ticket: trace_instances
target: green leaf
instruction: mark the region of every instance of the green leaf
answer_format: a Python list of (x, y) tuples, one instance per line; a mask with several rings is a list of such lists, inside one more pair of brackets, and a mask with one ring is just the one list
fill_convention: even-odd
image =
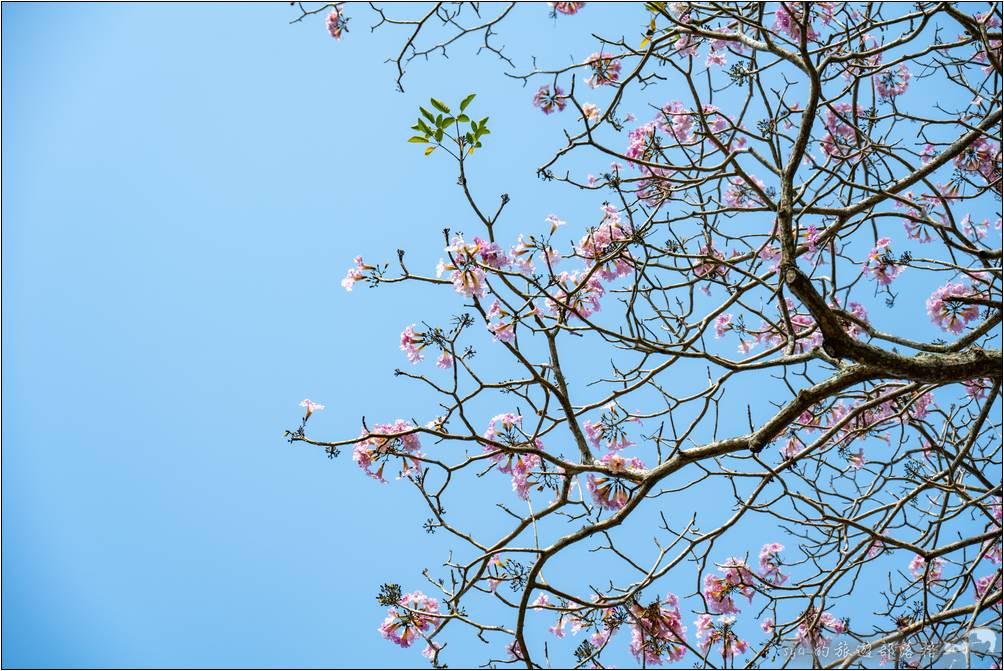
[(430, 155), (437, 147), (435, 146), (429, 146), (431, 147), (427, 147), (424, 153), (426, 157), (427, 156)]
[(441, 142), (443, 138), (444, 134), (443, 130), (441, 129), (437, 129), (435, 133), (435, 138), (437, 142)]
[(434, 123), (435, 119), (434, 115), (423, 107), (420, 106), (420, 111), (429, 121)]
[(479, 126), (483, 128), (486, 126), (487, 122), (489, 119), (489, 117), (485, 117), (479, 122)]
[(420, 130), (426, 134), (427, 136), (431, 136), (433, 134), (433, 130), (422, 120), (419, 120), (418, 125), (420, 126)]
[(418, 136), (414, 136), (410, 138), (409, 138), (408, 142), (413, 143), (428, 143), (428, 139), (424, 137)]
[(442, 128), (446, 128), (450, 126), (455, 122), (455, 118), (451, 116), (450, 116), (443, 118), (442, 124)]
[(470, 103), (475, 97), (476, 94), (472, 93), (463, 99), (463, 100), (460, 104), (460, 111), (463, 112)]
[(451, 114), (449, 107), (440, 101), (434, 98), (431, 98), (430, 101), (433, 106), (438, 110), (446, 114)]
[(465, 123), (470, 121), (470, 118), (465, 114), (459, 114), (461, 115), (457, 116), (456, 120), (461, 123)]

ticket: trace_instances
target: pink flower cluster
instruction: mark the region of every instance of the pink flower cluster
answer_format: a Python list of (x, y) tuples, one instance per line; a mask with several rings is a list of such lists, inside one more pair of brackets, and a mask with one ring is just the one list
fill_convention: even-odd
[(348, 31), (347, 24), (349, 19), (345, 17), (340, 13), (339, 9), (336, 5), (326, 19), (326, 27), (330, 35), (336, 40), (340, 40), (343, 33)]
[(993, 183), (1000, 179), (1002, 158), (1001, 145), (980, 137), (975, 140), (967, 149), (953, 160), (954, 165), (961, 170), (980, 175), (989, 182)]
[(325, 405), (313, 402), (309, 399), (303, 399), (299, 404), (300, 406), (305, 408), (304, 420), (308, 419), (314, 412), (320, 411), (325, 409)]
[[(980, 599), (990, 590), (1002, 590), (1002, 576), (998, 573), (984, 576), (974, 581), (974, 591), (976, 599)], [(999, 606), (1002, 601), (997, 601)]]
[(863, 265), (864, 273), (869, 276), (882, 286), (888, 286), (902, 273), (904, 266), (898, 264), (892, 259), (891, 242), (889, 238), (885, 237), (878, 240), (869, 254), (867, 259)]
[[(416, 364), (424, 360), (424, 356), (421, 352), (424, 347), (430, 343), (426, 333), (415, 330), (415, 324), (411, 324), (400, 334), (400, 349), (406, 353), (408, 359), (412, 364)], [(453, 357), (447, 350), (441, 349), (436, 365), (440, 368), (450, 368), (453, 364)]]
[(783, 564), (780, 554), (784, 549), (783, 545), (776, 542), (763, 545), (759, 554), (759, 565), (761, 569), (761, 577), (768, 583), (779, 586), (784, 584), (787, 580), (788, 576), (781, 573), (780, 568)]
[(733, 596), (737, 594), (746, 597), (751, 603), (755, 592), (753, 588), (756, 578), (743, 561), (736, 558), (729, 558), (719, 567), (719, 571), (722, 575), (707, 573), (704, 578), (703, 595), (711, 612), (717, 614), (734, 614), (740, 612), (735, 603)]
[(847, 632), (847, 624), (845, 620), (839, 619), (828, 612), (820, 612), (811, 606), (803, 615), (796, 636), (796, 642), (816, 650), (829, 645), (831, 639), (826, 635), (830, 633), (838, 635)]
[(979, 306), (954, 300), (951, 298), (972, 298), (977, 292), (971, 287), (967, 287), (959, 283), (949, 282), (935, 291), (926, 301), (927, 312), (932, 322), (943, 330), (953, 333), (960, 333), (968, 323), (979, 318), (980, 314)]
[[(581, 238), (576, 249), (577, 253), (597, 265), (597, 273), (602, 280), (609, 281), (631, 274), (633, 267), (631, 256), (626, 249), (621, 249), (614, 254), (615, 250), (626, 245), (633, 233), (630, 224), (621, 220), (620, 214), (616, 208), (610, 205), (604, 205), (601, 224)], [(612, 258), (606, 258), (612, 254)]]
[[(500, 472), (511, 476), (512, 487), (519, 497), (525, 500), (529, 497), (530, 477), (532, 470), (541, 467), (541, 458), (536, 454), (513, 451), (490, 444), (484, 446), (484, 452), (490, 453), (490, 460), (495, 463)], [(486, 440), (514, 447), (544, 449), (542, 441), (537, 437), (531, 442), (521, 429), (522, 417), (511, 413), (505, 413), (492, 417), (483, 436)]]
[(533, 105), (541, 110), (544, 114), (550, 114), (556, 111), (560, 112), (564, 110), (567, 105), (567, 97), (562, 89), (556, 85), (552, 89), (550, 85), (542, 85), (535, 94), (533, 100)]
[(356, 282), (365, 279), (365, 272), (374, 268), (364, 264), (362, 256), (356, 256), (354, 260), (356, 265), (349, 268), (345, 277), (341, 282), (341, 285), (346, 291), (351, 292), (353, 287)]
[(441, 277), (444, 272), (450, 271), (450, 277), (456, 291), (466, 297), (484, 297), (488, 291), (485, 272), (482, 266), (494, 269), (500, 269), (510, 264), (509, 258), (497, 243), (487, 241), (475, 236), (472, 243), (468, 243), (458, 234), (444, 250), (450, 254), (451, 262), (446, 264), (441, 260), (437, 267), (437, 277)]
[(604, 85), (611, 85), (617, 82), (619, 79), (621, 68), (621, 63), (611, 54), (603, 52), (599, 52), (591, 54), (583, 63), (591, 67), (593, 75), (585, 81), (591, 88), (598, 88)]
[(583, 422), (583, 430), (590, 443), (597, 448), (603, 448), (611, 452), (615, 452), (634, 445), (635, 443), (629, 440), (621, 425), (626, 422), (640, 423), (639, 419), (621, 410), (614, 401), (604, 406), (604, 412), (598, 422), (587, 420)]
[(666, 662), (678, 662), (686, 655), (686, 626), (683, 626), (677, 596), (668, 593), (664, 602), (656, 602), (647, 607), (635, 602), (628, 608), (631, 622), (631, 636), (630, 651), (638, 660), (646, 665), (661, 665)]
[(875, 87), (880, 97), (887, 100), (892, 100), (898, 96), (904, 94), (908, 88), (911, 77), (911, 73), (905, 64), (901, 64), (894, 70), (886, 70), (886, 71), (874, 76)]
[[(803, 2), (786, 1), (780, 3), (775, 13), (774, 29), (783, 33), (795, 42), (800, 42), (802, 33), (802, 25), (804, 17), (802, 12)], [(806, 40), (815, 41), (819, 39), (819, 33), (813, 28), (811, 14), (806, 27)], [(822, 4), (833, 4), (831, 3), (818, 3)], [(829, 14), (832, 16), (832, 9)]]
[(925, 579), (927, 583), (933, 583), (941, 580), (942, 576), (944, 561), (938, 557), (929, 562), (920, 555), (915, 555), (909, 565), (909, 569), (914, 577), (919, 580)]
[[(759, 207), (763, 207), (765, 203), (758, 193), (741, 177), (736, 177), (729, 180), (729, 186), (724, 195), (724, 202), (729, 207), (747, 209)], [(751, 178), (762, 191), (766, 188), (764, 182), (755, 176), (751, 176)]]
[(591, 495), (594, 502), (602, 508), (613, 511), (623, 508), (630, 498), (630, 492), (624, 481), (615, 474), (624, 473), (628, 469), (640, 470), (646, 468), (644, 463), (639, 457), (624, 457), (616, 452), (610, 452), (597, 461), (597, 465), (609, 467), (612, 477), (602, 474), (589, 473), (586, 479), (586, 486)]
[(695, 623), (696, 629), (696, 636), (700, 644), (701, 649), (707, 654), (713, 646), (720, 645), (718, 652), (724, 660), (730, 660), (737, 654), (742, 654), (746, 652), (749, 645), (735, 634), (733, 628), (735, 617), (728, 615), (722, 615), (717, 618), (717, 624), (710, 614), (701, 614)]
[(547, 299), (546, 304), (549, 311), (553, 314), (559, 314), (563, 309), (566, 313), (584, 320), (601, 309), (600, 299), (605, 293), (599, 274), (582, 271), (571, 273), (563, 271), (556, 276), (556, 286), (557, 290), (554, 296)]
[(437, 625), (441, 619), (435, 615), (439, 613), (439, 600), (428, 597), (420, 591), (416, 591), (401, 597), (397, 606), (390, 607), (384, 621), (378, 629), (382, 637), (404, 648), (408, 648), (427, 631)]
[[(405, 477), (419, 468), (418, 457), (422, 457), (420, 440), (414, 426), (404, 420), (398, 419), (392, 424), (375, 424), (369, 438), (365, 428), (361, 432), (360, 440), (355, 444), (353, 452), (353, 461), (369, 475), (380, 482), (387, 482), (383, 477), (384, 469), (388, 461), (396, 456), (402, 460), (402, 469), (398, 477)], [(378, 469), (374, 472), (370, 467), (379, 463)]]
[(820, 141), (820, 146), (823, 153), (830, 157), (841, 161), (849, 159), (860, 150), (856, 141), (857, 131), (852, 125), (844, 120), (853, 121), (853, 115), (850, 114), (852, 107), (850, 103), (839, 103), (828, 108), (825, 120), (826, 132)]
[(715, 321), (715, 339), (721, 339), (727, 331), (733, 328), (732, 324), (733, 316), (731, 313), (725, 313), (718, 315)]
[(574, 15), (586, 5), (586, 2), (548, 2), (549, 6), (554, 12), (566, 15)]

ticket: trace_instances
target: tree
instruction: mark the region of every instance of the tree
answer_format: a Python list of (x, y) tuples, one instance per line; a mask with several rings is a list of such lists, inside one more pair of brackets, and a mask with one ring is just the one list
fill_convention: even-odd
[[(380, 633), (403, 647), (421, 643), (434, 666), (443, 664), (450, 631), (469, 626), (493, 646), (490, 660), (531, 667), (553, 664), (603, 667), (611, 650), (627, 648), (640, 664), (769, 667), (796, 662), (839, 668), (880, 662), (943, 665), (975, 629), (1001, 630), (1001, 9), (995, 3), (653, 3), (621, 6), (639, 20), (637, 36), (600, 39), (602, 49), (568, 65), (512, 75), (538, 88), (528, 104), (565, 117), (566, 131), (538, 176), (561, 187), (555, 198), (582, 197), (601, 204), (596, 221), (565, 246), (566, 223), (557, 216), (515, 238), (495, 235), (509, 197), (490, 205), (475, 197), (466, 167), (491, 151), (490, 121), (474, 96), (420, 106), (409, 139), (432, 160), (452, 160), (476, 233), (442, 232), (446, 255), (436, 272), (408, 268), (401, 250), (396, 264), (355, 261), (342, 286), (424, 283), (432, 300), (455, 301), (460, 312), (451, 323), (407, 326), (400, 346), (413, 365), (397, 373), (440, 399), (440, 417), (363, 423), (360, 435), (330, 442), (306, 435), (313, 402), (288, 440), (323, 447), (332, 458), (351, 445), (353, 462), (378, 482), (399, 475), (429, 509), (427, 528), (454, 536), (456, 549), (418, 592), (388, 582), (377, 599), (389, 609)], [(434, 3), (409, 20), (376, 6), (376, 26), (404, 26), (409, 37), (393, 61), (401, 88), (409, 63), (471, 39), (513, 67), (497, 38), (511, 12), (542, 7)], [(455, 524), (446, 510), (479, 502), (448, 500), (457, 481), (508, 477), (514, 490), (496, 501), (511, 523), (497, 535)], [(568, 555), (615, 562), (620, 568), (585, 589), (563, 583), (559, 567)], [(472, 345), (486, 328), (516, 374), (503, 380), (484, 376)], [(333, 38), (344, 37), (348, 7), (339, 3), (301, 12), (297, 20), (324, 13)], [(763, 529), (762, 541), (733, 557), (717, 549), (743, 526)], [(609, 168), (580, 180), (560, 166), (573, 152)], [(869, 599), (873, 617), (851, 623), (842, 614), (850, 600)], [(697, 510), (687, 500), (698, 489), (721, 497), (720, 510)], [(1002, 663), (999, 646), (967, 650), (969, 663)], [(584, 3), (550, 3), (556, 19), (588, 11)], [(560, 647), (566, 627), (582, 638)], [(552, 622), (550, 634), (532, 626), (543, 618)], [(644, 534), (618, 534), (635, 522)]]

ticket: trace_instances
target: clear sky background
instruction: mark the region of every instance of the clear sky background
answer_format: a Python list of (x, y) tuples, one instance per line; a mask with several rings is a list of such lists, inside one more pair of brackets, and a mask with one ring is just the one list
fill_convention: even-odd
[[(506, 234), (540, 229), (551, 212), (584, 226), (595, 221), (601, 197), (555, 201), (555, 190), (533, 175), (560, 140), (561, 121), (531, 108), (532, 90), (509, 78), (491, 55), (473, 58), (471, 43), (457, 45), (450, 60), (415, 64), (398, 94), (385, 58), (401, 45), (401, 32), (368, 30), (373, 13), (351, 6), (350, 34), (339, 44), (326, 35), (322, 15), (291, 26), (294, 10), (284, 4), (4, 5), (3, 78), (3, 665), (8, 666), (421, 666), (418, 650), (399, 651), (375, 632), (384, 612), (373, 599), (382, 581), (422, 588), (420, 569), (443, 561), (447, 539), (424, 534), (413, 491), (399, 483), (380, 488), (343, 457), (334, 463), (312, 448), (288, 446), (281, 432), (296, 425), (305, 395), (329, 406), (311, 422), (311, 435), (330, 438), (354, 435), (361, 414), (378, 421), (432, 416), (433, 406), (391, 373), (405, 364), (396, 339), (405, 324), (448, 316), (455, 307), (420, 309), (429, 294), (407, 287), (345, 293), (338, 285), (355, 254), (388, 261), (401, 246), (418, 268), (431, 268), (440, 254), (442, 227), (473, 228), (448, 161), (425, 159), (406, 139), (418, 105), (432, 95), (452, 102), (476, 90), (475, 113), (491, 113), (493, 133), (474, 175), (476, 192), (492, 204), (503, 190), (512, 196)], [(501, 30), (501, 39), (525, 71), (531, 52), (544, 64), (582, 60), (584, 34), (637, 34), (638, 15), (598, 3), (576, 16), (551, 20), (546, 5), (522, 7)], [(461, 638), (446, 661), (453, 666), (483, 662), (484, 649)]]

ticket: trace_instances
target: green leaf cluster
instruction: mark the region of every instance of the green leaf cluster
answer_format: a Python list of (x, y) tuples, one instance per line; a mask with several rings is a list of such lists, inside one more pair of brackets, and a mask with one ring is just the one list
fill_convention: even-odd
[[(468, 155), (476, 148), (482, 147), (481, 138), (491, 133), (487, 127), (488, 116), (476, 122), (465, 112), (476, 95), (472, 93), (464, 98), (459, 104), (458, 113), (454, 114), (449, 106), (436, 98), (430, 98), (429, 106), (436, 112), (431, 111), (424, 106), (419, 107), (420, 115), (415, 124), (410, 128), (418, 133), (409, 138), (408, 142), (428, 145), (425, 150), (426, 157), (441, 146), (445, 137), (457, 143), (462, 151), (466, 148)], [(470, 130), (468, 131), (460, 124), (470, 124)], [(449, 134), (451, 130), (456, 130), (456, 135)]]

